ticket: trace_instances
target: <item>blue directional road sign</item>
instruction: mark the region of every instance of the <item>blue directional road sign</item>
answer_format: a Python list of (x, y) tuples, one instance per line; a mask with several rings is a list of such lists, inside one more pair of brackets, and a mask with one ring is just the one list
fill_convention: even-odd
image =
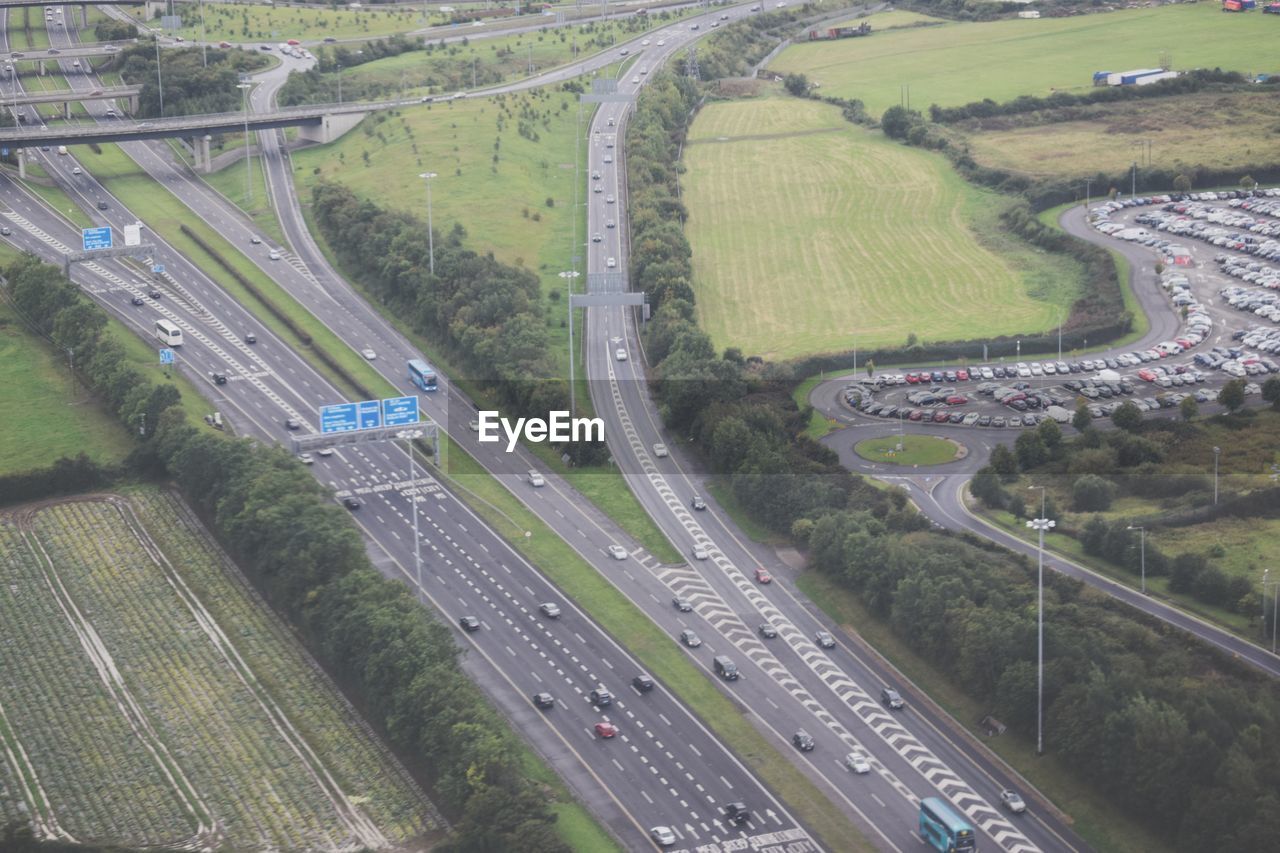
[(161, 264), (157, 264), (152, 266), (151, 272), (154, 274), (163, 274), (165, 271), (165, 266)]
[(108, 249), (112, 247), (112, 229), (108, 226), (82, 229), (82, 245), (84, 251), (103, 249)]
[(159, 350), (160, 359), (160, 363), (166, 365), (174, 363), (174, 352), (172, 349), (164, 348)]
[(320, 422), (322, 434), (357, 430), (356, 403), (344, 403), (320, 407)]
[(406, 396), (394, 398), (386, 398), (381, 401), (382, 407), (382, 420), (384, 426), (389, 427), (417, 423), (419, 419), (418, 396)]
[(370, 429), (382, 426), (380, 401), (373, 400), (357, 402), (357, 417), (359, 429)]

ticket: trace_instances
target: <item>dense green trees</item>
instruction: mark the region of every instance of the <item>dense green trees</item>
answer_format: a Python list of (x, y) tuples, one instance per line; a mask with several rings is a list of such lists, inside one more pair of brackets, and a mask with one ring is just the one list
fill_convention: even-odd
[[(142, 444), (130, 459), (137, 468), (160, 468), (174, 479), (273, 607), (291, 622), (311, 651), (340, 682), (403, 760), (430, 788), (437, 803), (454, 819), (454, 832), (441, 848), (462, 851), (519, 850), (557, 852), (567, 849), (554, 832), (555, 815), (547, 808), (542, 790), (524, 776), (514, 737), (457, 663), (458, 650), (445, 626), (428, 615), (404, 585), (384, 578), (372, 568), (359, 533), (325, 488), (283, 450), (189, 426), (178, 408), (178, 389), (130, 368), (119, 345), (102, 335), (106, 316), (53, 268), (25, 255), (4, 271), (12, 305), (59, 347), (74, 347), (79, 373), (127, 425), (147, 420)], [(76, 487), (100, 475), (80, 461), (54, 467), (59, 486)]]
[(238, 50), (210, 50), (206, 51), (208, 66), (204, 65), (202, 52), (197, 50), (161, 50), (161, 76), (157, 80), (155, 47), (153, 42), (147, 41), (126, 48), (112, 58), (110, 68), (119, 72), (126, 83), (142, 86), (137, 115), (141, 117), (160, 117), (161, 84), (163, 88), (164, 116), (171, 116), (240, 111), (242, 95), (236, 87), (241, 74), (263, 67), (269, 61), (255, 52)]

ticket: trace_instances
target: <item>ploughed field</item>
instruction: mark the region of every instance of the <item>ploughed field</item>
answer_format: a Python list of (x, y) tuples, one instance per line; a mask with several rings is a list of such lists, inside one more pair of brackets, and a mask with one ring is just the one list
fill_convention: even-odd
[(950, 22), (937, 26), (887, 30), (862, 38), (796, 43), (769, 64), (777, 73), (798, 72), (821, 84), (821, 94), (861, 99), (873, 117), (903, 100), (905, 86), (909, 86), (911, 107), (924, 110), (931, 104), (953, 106), (989, 98), (1001, 103), (1021, 95), (1047, 96), (1055, 91), (1086, 92), (1092, 88), (1092, 73), (1159, 67), (1165, 57), (1174, 70), (1217, 67), (1249, 73), (1278, 71), (1275, 46), (1280, 38), (1280, 17), (1256, 12), (1223, 15), (1217, 2), (1150, 8), (1063, 18), (1011, 19), (980, 23)]
[(124, 496), (94, 496), (0, 513), (0, 762), (0, 820), (28, 820), (39, 837), (139, 847), (223, 848), (233, 850), (379, 848), (397, 846), (440, 827), (436, 811), (305, 652), (236, 572), (183, 503), (166, 492), (149, 488)]
[[(1016, 246), (1003, 251), (1008, 237), (994, 233), (992, 206), (1003, 202), (964, 183), (940, 156), (902, 145), (844, 121), (837, 109), (815, 102), (781, 97), (709, 104), (697, 116), (684, 151), (683, 198), (689, 213), (686, 233), (692, 243), (699, 321), (718, 347), (740, 347), (745, 354), (779, 358), (851, 349), (856, 334), (858, 348), (902, 344), (910, 333), (929, 341), (960, 340), (1044, 330), (1059, 322), (1071, 297), (1070, 270)], [(985, 229), (981, 242), (970, 223), (981, 221)], [(1000, 254), (987, 246), (1002, 244)]]

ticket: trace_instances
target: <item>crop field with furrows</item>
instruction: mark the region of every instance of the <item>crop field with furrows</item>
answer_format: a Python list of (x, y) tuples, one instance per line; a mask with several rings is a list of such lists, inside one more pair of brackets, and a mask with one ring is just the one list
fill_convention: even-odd
[(101, 496), (15, 510), (0, 517), (0, 617), (5, 627), (0, 649), (0, 817), (24, 812), (40, 836), (136, 846), (221, 847), (240, 850), (389, 848), (442, 829), (441, 821), (424, 795), (231, 565), (183, 504), (166, 492), (142, 488), (127, 496)]
[(699, 321), (718, 347), (740, 347), (745, 354), (777, 358), (850, 349), (856, 339), (858, 347), (902, 344), (909, 333), (929, 341), (969, 339), (1047, 329), (1061, 320), (1074, 294), (1073, 271), (1049, 265), (1041, 256), (1009, 242), (995, 227), (993, 209), (1003, 202), (962, 182), (942, 157), (901, 145), (843, 121), (837, 109), (809, 101), (773, 98), (708, 105), (696, 117), (684, 150), (683, 198), (689, 212), (687, 231), (693, 250)]
[(1024, 95), (1047, 96), (1056, 91), (1080, 93), (1091, 90), (1093, 72), (1161, 67), (1166, 61), (1173, 70), (1216, 67), (1248, 73), (1280, 71), (1275, 46), (1280, 34), (1280, 19), (1258, 13), (1222, 14), (1218, 3), (1206, 2), (1038, 20), (1007, 19), (982, 23), (961, 22), (872, 33), (870, 37), (795, 43), (768, 66), (776, 73), (798, 72), (821, 84), (822, 94), (862, 99), (872, 117), (901, 102), (908, 86), (911, 107), (924, 110), (931, 104), (954, 106), (987, 98), (1000, 102)]

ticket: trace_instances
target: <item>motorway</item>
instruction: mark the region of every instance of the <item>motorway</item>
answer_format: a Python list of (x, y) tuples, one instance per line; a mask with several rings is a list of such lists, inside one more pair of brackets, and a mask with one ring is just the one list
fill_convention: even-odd
[[(617, 642), (579, 610), (397, 444), (366, 444), (317, 459), (313, 472), (340, 497), (358, 496), (364, 505), (353, 516), (368, 537), (370, 554), (383, 574), (407, 581), (453, 625), (462, 614), (480, 618), (480, 631), (458, 634), (470, 651), (463, 663), (496, 703), (628, 849), (646, 849), (649, 827), (669, 824), (688, 847), (737, 839), (763, 849), (817, 849), (781, 803), (694, 717), (659, 684), (653, 692), (639, 693), (629, 684), (642, 668)], [(156, 284), (163, 296), (134, 307), (130, 297), (147, 297), (152, 277), (119, 260), (74, 266), (73, 279), (114, 316), (149, 339), (154, 321), (163, 316), (182, 327), (186, 341), (179, 351), (178, 369), (199, 385), (239, 433), (274, 443), (289, 437), (282, 421), (295, 417), (313, 432), (319, 406), (343, 399), (341, 392), (157, 235), (147, 235), (158, 247), (143, 269), (160, 262), (167, 270)], [(79, 231), (6, 176), (0, 185), (11, 242), (54, 263), (79, 245)], [(119, 228), (138, 219), (68, 156), (37, 154), (44, 169), (99, 223)], [(166, 186), (200, 206), (190, 183), (144, 142), (123, 146)], [(332, 299), (294, 263), (268, 261), (265, 246), (253, 257), (278, 278), (309, 289), (321, 302)], [(229, 220), (226, 202), (209, 205), (201, 216), (231, 240), (247, 225), (241, 217)], [(384, 354), (395, 358), (376, 362), (406, 388), (400, 369), (409, 350), (388, 340)], [(746, 802), (753, 817), (744, 827), (726, 825), (721, 809), (734, 801)], [(423, 564), (422, 583), (415, 572), (413, 521), (416, 506)], [(587, 694), (602, 684), (616, 697), (612, 705), (597, 708)], [(614, 722), (621, 730), (615, 739), (597, 739), (593, 727), (600, 721)], [(555, 707), (543, 712), (529, 698), (543, 690), (555, 696)], [(564, 614), (555, 620), (539, 615), (540, 604), (557, 603)], [(98, 86), (91, 77), (70, 75), (72, 86)], [(227, 385), (213, 385), (214, 371), (229, 375)], [(106, 106), (88, 106), (97, 120)], [(255, 332), (257, 344), (245, 343), (246, 332)]]
[[(686, 626), (696, 628), (708, 641), (691, 659), (708, 671), (711, 654), (732, 652), (745, 677), (726, 689), (752, 711), (758, 726), (776, 736), (785, 751), (792, 733), (803, 727), (818, 740), (818, 751), (795, 759), (885, 850), (914, 847), (915, 800), (940, 791), (964, 810), (1003, 850), (1084, 849), (1050, 808), (1037, 809), (1014, 825), (992, 807), (997, 790), (1018, 781), (946, 716), (909, 690), (907, 711), (890, 715), (874, 700), (881, 684), (904, 682), (866, 650), (843, 642), (828, 654), (810, 642), (814, 631), (828, 627), (792, 588), (774, 556), (743, 539), (714, 505), (694, 518), (685, 501), (703, 485), (679, 451), (659, 464), (647, 450), (663, 438), (645, 391), (633, 316), (619, 309), (592, 309), (588, 315), (588, 367), (598, 411), (606, 416), (610, 442), (642, 502), (681, 550), (710, 543), (715, 571), (659, 565), (557, 478), (535, 491), (520, 475), (537, 465), (523, 450), (509, 456), (477, 443), (465, 428), (450, 434), (673, 636)], [(433, 510), (422, 545), (432, 538), (427, 587), (448, 619), (464, 612), (491, 613), (484, 631), (467, 636), (484, 661), (468, 656), (483, 686), (629, 846), (644, 826), (669, 822), (689, 845), (732, 836), (710, 809), (698, 811), (682, 823), (673, 802), (701, 805), (701, 778), (687, 797), (639, 787), (653, 809), (630, 797), (625, 806), (603, 791), (637, 791), (635, 778), (609, 779), (617, 753), (579, 754), (590, 713), (539, 738), (539, 717), (527, 700), (529, 674), (540, 672), (523, 649), (536, 641), (536, 603), (544, 599), (545, 582), (468, 514), (439, 483), (425, 476), (399, 480), (409, 461), (402, 453), (388, 450), (335, 456), (319, 466), (349, 466), (330, 482), (340, 494), (360, 493), (369, 504), (359, 514), (383, 571), (408, 578), (412, 564), (411, 506)], [(277, 132), (260, 133), (272, 195), (293, 251), (274, 264), (266, 258), (267, 247), (249, 249), (252, 226), (222, 198), (171, 165), (146, 142), (122, 146), (156, 178), (234, 242), (355, 349), (371, 346), (382, 356), (374, 363), (397, 387), (408, 388), (399, 368), (414, 351), (329, 268), (304, 228)], [(625, 270), (625, 188), (620, 181), (625, 104), (609, 104), (595, 116), (587, 171), (605, 171), (616, 203), (589, 195), (587, 233), (610, 231), (610, 242), (588, 245), (588, 272), (602, 272), (608, 256)], [(798, 831), (788, 815), (723, 752), (670, 732), (647, 736), (690, 746), (699, 757), (682, 768), (674, 751), (657, 757), (662, 778), (729, 769), (728, 790), (758, 809), (756, 828)], [(244, 392), (246, 399), (227, 393), (224, 413), (241, 431), (277, 441), (286, 435), (260, 390), (244, 381), (263, 371), (236, 368), (229, 388)], [(590, 630), (579, 660), (560, 661), (564, 669), (589, 675), (574, 680), (578, 691), (622, 657), (618, 648)], [(337, 392), (304, 367), (271, 365), (266, 377), (290, 375), (311, 393), (291, 407), (309, 425), (319, 404), (340, 400)], [(474, 407), (446, 383), (423, 407), (446, 428), (450, 409), (470, 415)], [(206, 306), (230, 302), (194, 269), (178, 268), (166, 255), (164, 261)], [(70, 158), (46, 158), (46, 166), (89, 202), (103, 195), (89, 177), (70, 175)], [(652, 41), (669, 34), (667, 50), (645, 55), (651, 70), (694, 37), (685, 23), (647, 34)], [(508, 91), (567, 77), (617, 60), (611, 53), (529, 81), (499, 88)], [(853, 777), (839, 763), (852, 748), (869, 752), (876, 772), (870, 777)], [(266, 109), (288, 66), (274, 71), (254, 94), (254, 110)], [(183, 357), (198, 375), (225, 368), (214, 351), (202, 362), (189, 344)], [(756, 565), (769, 565), (780, 579), (765, 590), (745, 575)], [(510, 601), (499, 571), (519, 573), (527, 596)], [(232, 337), (256, 326), (237, 309), (224, 323)], [(632, 554), (624, 565), (609, 561), (604, 550), (616, 541)], [(667, 603), (677, 593), (695, 603), (694, 614), (679, 613)], [(766, 620), (778, 628), (779, 640), (761, 641), (754, 628)], [(659, 692), (625, 701), (625, 712), (652, 705)], [(629, 690), (623, 677), (600, 676), (617, 693)], [(455, 592), (435, 596), (435, 582), (445, 585), (457, 573)], [(48, 223), (33, 206), (29, 215), (49, 231), (66, 223)], [(636, 357), (620, 363), (612, 355), (620, 344)], [(272, 352), (284, 345), (264, 340), (253, 352)], [(112, 221), (132, 221), (113, 200)], [(602, 227), (614, 208), (617, 229)], [(622, 80), (619, 90), (632, 91), (639, 85)], [(673, 708), (659, 712), (668, 720), (681, 713)], [(602, 162), (611, 149), (618, 162)]]

